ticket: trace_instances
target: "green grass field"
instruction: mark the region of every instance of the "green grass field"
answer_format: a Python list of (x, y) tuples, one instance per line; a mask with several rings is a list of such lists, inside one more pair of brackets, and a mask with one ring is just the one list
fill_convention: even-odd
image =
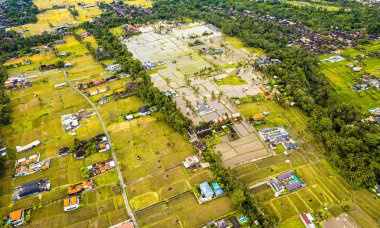
[(219, 86), (222, 85), (243, 85), (248, 83), (243, 79), (241, 79), (235, 76), (229, 76), (227, 77), (219, 80), (215, 83)]
[[(318, 4), (307, 2), (297, 1), (293, 1), (289, 0), (284, 2), (287, 4), (288, 4), (299, 7), (310, 7), (322, 9), (325, 9), (329, 11), (337, 11), (341, 9), (340, 7), (329, 5)], [(352, 9), (346, 8), (342, 8), (346, 11), (350, 11)]]
[(258, 48), (251, 47), (247, 47), (239, 38), (235, 37), (229, 37), (225, 36), (224, 39), (228, 42), (235, 48), (239, 49), (243, 48), (252, 53), (255, 53), (261, 55), (261, 54), (265, 54), (264, 51)]

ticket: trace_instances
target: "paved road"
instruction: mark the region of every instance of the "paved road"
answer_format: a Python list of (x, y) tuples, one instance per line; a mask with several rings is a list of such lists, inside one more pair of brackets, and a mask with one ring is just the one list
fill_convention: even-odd
[(110, 150), (114, 161), (115, 161), (116, 167), (115, 167), (117, 171), (120, 184), (122, 188), (122, 193), (125, 205), (126, 208), (129, 215), (133, 222), (135, 227), (139, 227), (136, 221), (135, 216), (130, 206), (126, 195), (124, 182), (120, 169), (118, 165), (117, 158), (110, 139), (108, 131), (96, 106), (87, 96), (72, 84), (68, 77), (67, 72), (63, 68), (63, 72), (68, 83), (72, 88), (86, 99), (91, 105), (94, 109), (99, 119), (105, 133), (108, 139), (108, 142), (110, 146)]

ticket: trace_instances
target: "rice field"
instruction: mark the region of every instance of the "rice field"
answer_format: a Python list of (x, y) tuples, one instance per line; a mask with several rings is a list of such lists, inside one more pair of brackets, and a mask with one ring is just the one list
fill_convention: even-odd
[[(5, 214), (20, 208), (33, 208), (31, 218), (32, 226), (53, 227), (57, 224), (61, 226), (96, 226), (107, 227), (128, 219), (122, 196), (116, 186), (119, 181), (114, 170), (93, 178), (98, 187), (93, 190), (82, 195), (80, 209), (67, 213), (63, 213), (63, 200), (67, 195), (67, 185), (77, 183), (82, 180), (80, 169), (96, 163), (111, 159), (110, 153), (96, 153), (84, 159), (78, 160), (71, 155), (66, 157), (57, 157), (59, 148), (72, 145), (74, 138), (64, 131), (60, 119), (61, 115), (76, 112), (81, 109), (92, 110), (91, 106), (87, 103), (85, 99), (69, 87), (54, 88), (54, 85), (66, 82), (63, 73), (60, 69), (39, 71), (39, 65), (53, 63), (59, 60), (50, 52), (24, 57), (7, 61), (6, 65), (21, 63), (30, 59), (32, 64), (9, 69), (9, 75), (23, 74), (36, 77), (29, 79), (34, 83), (31, 87), (20, 90), (11, 90), (6, 92), (11, 100), (13, 123), (0, 128), (0, 135), (3, 140), (2, 144), (8, 148), (8, 161), (5, 165), (5, 170), (0, 177), (1, 183), (10, 183), (1, 185), (0, 192), (0, 213)], [(12, 180), (14, 169), (14, 160), (22, 157), (26, 157), (33, 154), (41, 154), (41, 160), (51, 157), (49, 169)], [(14, 186), (47, 177), (50, 181), (52, 190), (44, 193), (39, 196), (33, 196), (11, 203), (10, 199)], [(92, 116), (80, 122), (81, 127), (76, 130), (76, 138), (84, 140), (104, 132), (96, 116)], [(20, 154), (16, 153), (15, 146), (27, 144), (35, 140), (42, 141), (41, 145)], [(72, 47), (78, 49), (74, 41), (67, 38), (66, 47), (57, 47), (62, 48)], [(76, 56), (70, 56), (72, 60)]]

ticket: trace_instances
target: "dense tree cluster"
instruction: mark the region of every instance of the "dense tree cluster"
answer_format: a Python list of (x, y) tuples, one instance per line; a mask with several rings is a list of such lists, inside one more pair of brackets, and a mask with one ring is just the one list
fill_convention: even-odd
[[(282, 32), (279, 25), (261, 24), (257, 19), (248, 17), (240, 18), (231, 17), (226, 13), (215, 13), (201, 10), (200, 6), (209, 4), (220, 7), (234, 5), (229, 1), (221, 1), (215, 2), (203, 0), (194, 0), (186, 2), (168, 1), (161, 1), (155, 5), (157, 11), (162, 18), (171, 19), (186, 17), (204, 20), (219, 27), (229, 36), (236, 36), (242, 39), (246, 45), (262, 48), (270, 57), (280, 59), (283, 63), (261, 68), (265, 75), (271, 78), (276, 77), (275, 83), (283, 87), (282, 94), (279, 98), (280, 102), (285, 105), (294, 102), (311, 118), (310, 128), (320, 140), (331, 163), (341, 171), (343, 175), (354, 187), (372, 187), (375, 183), (380, 181), (380, 139), (380, 127), (376, 124), (360, 121), (369, 114), (359, 106), (342, 102), (333, 91), (328, 80), (321, 72), (318, 67), (318, 59), (312, 53), (295, 48), (286, 46), (286, 38), (277, 35)], [(362, 26), (359, 19), (358, 23), (352, 22), (354, 27)], [(295, 10), (294, 16), (298, 18), (298, 14)], [(324, 16), (328, 18), (328, 11)], [(173, 13), (174, 8), (178, 10)], [(293, 11), (289, 9), (288, 13)]]
[(6, 0), (8, 1), (3, 1), (0, 5), (0, 6), (3, 10), (0, 16), (0, 22), (1, 20), (6, 27), (21, 25), (29, 23), (33, 23), (37, 22), (37, 18), (36, 16), (39, 12), (38, 8), (33, 4), (32, 0), (25, 0), (21, 1), (17, 0)]

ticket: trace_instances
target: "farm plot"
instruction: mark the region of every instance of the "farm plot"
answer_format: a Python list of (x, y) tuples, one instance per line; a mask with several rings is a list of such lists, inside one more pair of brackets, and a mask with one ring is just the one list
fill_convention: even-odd
[(148, 175), (156, 173), (180, 164), (187, 157), (193, 155), (193, 148), (180, 134), (175, 132), (166, 122), (155, 120), (153, 116), (147, 116), (132, 120), (110, 124), (108, 127), (112, 141), (116, 150), (116, 154), (121, 167), (124, 179), (126, 183), (133, 181)]
[(205, 181), (208, 181), (212, 179), (212, 175), (211, 171), (207, 170), (202, 170), (188, 176), (187, 172), (181, 166), (153, 177), (148, 178), (133, 184), (127, 186), (126, 188), (127, 196), (129, 197), (131, 206), (135, 210), (139, 210), (146, 207), (173, 196), (183, 193), (192, 189), (195, 184), (199, 184)]
[(190, 193), (167, 203), (147, 210), (136, 215), (137, 216), (137, 220), (140, 226), (153, 227), (160, 227), (173, 225), (174, 226), (180, 224), (184, 227), (198, 227), (210, 221), (214, 218), (217, 218), (231, 212), (234, 210), (230, 199), (225, 196), (218, 198), (200, 206), (197, 201), (194, 195)]
[[(365, 223), (372, 224), (371, 227), (375, 224), (379, 224), (379, 217), (377, 208), (379, 208), (378, 202), (374, 200), (372, 194), (363, 190), (353, 191), (350, 187), (324, 160), (316, 164), (310, 164), (299, 167), (296, 171), (300, 177), (307, 185), (306, 187), (278, 198), (271, 197), (266, 186), (261, 186), (253, 189), (253, 194), (258, 196), (261, 199), (267, 202), (268, 209), (274, 212), (280, 218), (280, 224), (287, 224), (300, 213), (313, 212), (327, 206), (333, 215), (336, 216), (343, 212), (340, 205), (349, 202), (350, 205), (349, 214), (353, 214), (353, 218), (360, 224), (361, 220), (365, 220)], [(245, 176), (241, 177), (244, 181)], [(259, 169), (253, 172), (261, 171)], [(248, 179), (251, 176), (247, 175)]]
[[(30, 56), (32, 64), (10, 69), (10, 75), (23, 73), (33, 83), (31, 87), (20, 90), (10, 90), (6, 92), (11, 100), (13, 121), (11, 125), (1, 127), (0, 132), (3, 143), (8, 149), (8, 161), (4, 166), (5, 170), (0, 177), (0, 182), (9, 184), (0, 186), (0, 214), (6, 214), (13, 210), (25, 208), (33, 208), (31, 221), (33, 226), (53, 227), (58, 223), (62, 226), (78, 225), (93, 226), (109, 226), (128, 219), (120, 191), (116, 186), (119, 182), (116, 174), (113, 170), (95, 177), (94, 180), (97, 186), (93, 191), (83, 194), (81, 200), (81, 209), (68, 213), (63, 213), (63, 199), (67, 197), (67, 185), (77, 183), (83, 180), (80, 169), (98, 162), (109, 160), (112, 156), (108, 153), (96, 153), (78, 161), (71, 155), (64, 157), (58, 157), (59, 148), (73, 145), (74, 137), (65, 132), (61, 123), (61, 116), (70, 113), (74, 113), (82, 109), (92, 111), (91, 107), (82, 96), (78, 94), (71, 88), (67, 86), (57, 88), (53, 87), (66, 81), (61, 70), (38, 71), (39, 65), (43, 59), (43, 55)], [(49, 169), (11, 180), (14, 172), (14, 160), (34, 154), (41, 154), (41, 160), (51, 158)], [(11, 196), (14, 187), (43, 178), (49, 178), (51, 186), (51, 190), (38, 196), (33, 196), (10, 203)], [(83, 140), (104, 132), (96, 116), (92, 116), (80, 122), (81, 127), (77, 129), (77, 138)], [(41, 140), (41, 145), (22, 153), (16, 153), (15, 145), (24, 145), (35, 140)], [(25, 57), (13, 60), (7, 64), (13, 64), (25, 61)], [(48, 53), (51, 63), (58, 59)]]
[[(323, 62), (320, 67), (323, 72), (330, 80), (336, 92), (339, 96), (341, 100), (348, 103), (353, 102), (358, 105), (366, 109), (379, 106), (380, 104), (380, 94), (377, 90), (373, 88), (365, 90), (359, 91), (355, 91), (350, 87), (358, 83), (359, 76), (365, 73), (369, 73), (377, 77), (380, 77), (379, 59), (375, 57), (365, 57), (361, 62), (355, 63), (354, 57), (358, 55), (367, 55), (363, 52), (359, 51), (355, 49), (349, 48), (351, 49), (345, 49), (344, 53), (349, 59), (334, 63)], [(363, 70), (359, 72), (355, 72), (346, 65), (350, 63), (354, 63), (359, 66), (362, 66)], [(320, 56), (321, 59), (327, 56)], [(372, 44), (375, 46), (377, 44)]]
[(270, 127), (283, 126), (290, 134), (295, 141), (300, 144), (299, 150), (301, 151), (304, 159), (302, 160), (310, 161), (314, 161), (323, 158), (322, 154), (318, 150), (317, 144), (312, 133), (308, 130), (307, 126), (308, 120), (306, 116), (298, 109), (293, 107), (285, 108), (281, 107), (276, 101), (267, 101), (263, 102), (256, 102), (248, 104), (239, 105), (238, 108), (239, 112), (247, 119), (251, 118), (254, 114), (258, 113), (269, 112), (269, 115), (265, 117), (266, 123), (255, 127), (259, 129)]
[(75, 24), (80, 23), (75, 19), (73, 18), (70, 12), (66, 9), (57, 9), (53, 10), (48, 10), (43, 13), (37, 14), (37, 23), (33, 24), (29, 24), (23, 25), (16, 27), (10, 28), (13, 30), (24, 33), (24, 35), (38, 35), (44, 32), (48, 32), (52, 31), (55, 27), (61, 26), (67, 24)]

